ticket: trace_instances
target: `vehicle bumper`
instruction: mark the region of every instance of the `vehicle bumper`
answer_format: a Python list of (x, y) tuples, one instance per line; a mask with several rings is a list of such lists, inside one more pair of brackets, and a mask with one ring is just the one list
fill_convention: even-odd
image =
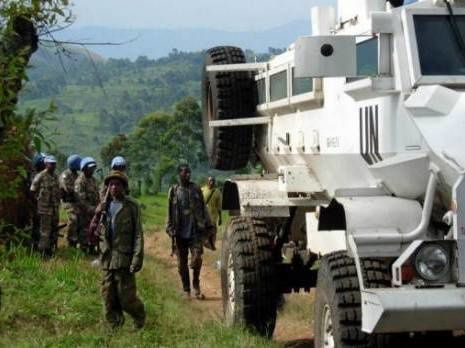
[(465, 328), (465, 288), (458, 288), (454, 285), (442, 288), (419, 289), (412, 287), (407, 287), (387, 289), (369, 289), (363, 290), (361, 295), (362, 305), (362, 331), (369, 333), (429, 331), (456, 330)]

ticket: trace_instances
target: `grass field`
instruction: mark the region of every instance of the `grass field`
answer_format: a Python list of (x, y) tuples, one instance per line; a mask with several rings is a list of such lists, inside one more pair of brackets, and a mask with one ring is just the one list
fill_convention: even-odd
[[(204, 321), (198, 320), (197, 314), (181, 297), (177, 287), (167, 275), (166, 264), (157, 260), (151, 255), (146, 256), (143, 270), (138, 276), (138, 289), (147, 309), (147, 323), (145, 329), (140, 331), (133, 331), (131, 320), (127, 316), (124, 328), (117, 332), (112, 332), (105, 324), (102, 314), (102, 304), (99, 292), (99, 270), (91, 267), (92, 259), (73, 249), (67, 249), (63, 247), (52, 260), (44, 261), (24, 249), (0, 250), (0, 282), (3, 292), (0, 314), (0, 347), (72, 347), (76, 346), (93, 347), (232, 347), (273, 347), (278, 345), (240, 329), (226, 328), (219, 320), (209, 319)], [(166, 197), (161, 195), (153, 197), (141, 197), (146, 238), (153, 237), (165, 222)]]

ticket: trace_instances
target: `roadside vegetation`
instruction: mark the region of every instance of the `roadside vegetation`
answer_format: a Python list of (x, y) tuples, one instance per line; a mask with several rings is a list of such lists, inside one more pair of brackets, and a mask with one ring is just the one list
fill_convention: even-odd
[[(148, 253), (146, 256), (143, 271), (138, 275), (138, 287), (147, 309), (147, 324), (144, 330), (134, 332), (130, 318), (126, 315), (126, 324), (122, 330), (113, 332), (107, 327), (103, 319), (102, 304), (99, 291), (99, 270), (91, 265), (92, 258), (86, 257), (79, 251), (62, 247), (51, 261), (42, 261), (39, 257), (25, 249), (17, 247), (8, 251), (2, 250), (0, 258), (0, 283), (3, 289), (2, 306), (0, 313), (0, 346), (46, 346), (57, 347), (84, 346), (141, 347), (145, 346), (166, 347), (271, 347), (276, 345), (244, 330), (226, 328), (222, 323), (220, 318), (199, 318), (199, 314), (182, 297), (180, 291), (169, 275), (167, 263)], [(141, 201), (144, 206), (144, 223), (147, 241), (161, 233), (166, 206), (166, 196), (159, 195), (150, 197), (141, 197)]]

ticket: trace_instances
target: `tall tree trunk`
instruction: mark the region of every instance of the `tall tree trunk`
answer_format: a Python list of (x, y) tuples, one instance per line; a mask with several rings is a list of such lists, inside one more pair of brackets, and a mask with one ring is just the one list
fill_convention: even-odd
[[(15, 137), (17, 130), (14, 123), (14, 112), (18, 99), (18, 95), (22, 87), (25, 72), (32, 54), (38, 49), (38, 36), (34, 24), (26, 18), (19, 16), (11, 19), (7, 26), (4, 36), (0, 40), (0, 81), (1, 85), (0, 104), (0, 147), (11, 137)], [(31, 200), (29, 196), (29, 183), (26, 178), (22, 178), (18, 190), (17, 197), (0, 200), (0, 220), (7, 224), (23, 227), (29, 224), (30, 216)], [(19, 150), (20, 156), (16, 158), (4, 158), (0, 153), (0, 160), (6, 169), (0, 173), (0, 179), (5, 183), (13, 182), (19, 178), (18, 167), (29, 168), (29, 164), (25, 158), (30, 154), (29, 141), (24, 141)]]

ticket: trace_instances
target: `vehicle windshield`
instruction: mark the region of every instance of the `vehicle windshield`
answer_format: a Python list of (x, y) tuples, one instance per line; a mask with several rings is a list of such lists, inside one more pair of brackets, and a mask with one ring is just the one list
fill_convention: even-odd
[[(417, 40), (421, 71), (422, 75), (465, 75), (465, 53), (460, 51), (460, 47), (451, 25), (449, 17), (444, 15), (414, 15), (414, 23)], [(455, 16), (458, 28), (463, 37), (465, 38), (465, 15)]]

